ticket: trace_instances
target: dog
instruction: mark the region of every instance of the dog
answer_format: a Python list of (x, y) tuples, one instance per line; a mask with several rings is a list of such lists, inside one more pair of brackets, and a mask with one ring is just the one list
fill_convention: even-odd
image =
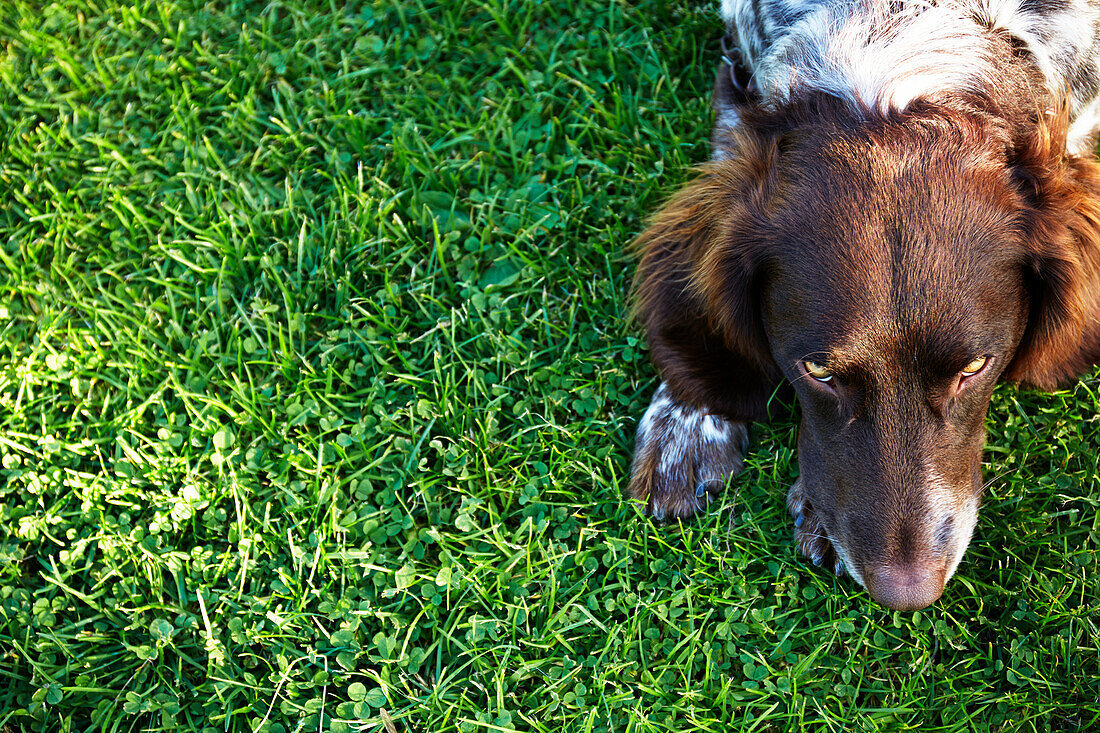
[(634, 316), (643, 328), (661, 381), (638, 427), (629, 491), (658, 520), (692, 517), (742, 468), (750, 421), (761, 420), (776, 389), (793, 390), (802, 411), (797, 450), (801, 474), (787, 494), (798, 550), (817, 564), (849, 574), (889, 609), (916, 610), (936, 602), (971, 541), (983, 488), (980, 468), (990, 394), (999, 379), (1052, 390), (1100, 362), (1100, 167), (1094, 154), (1100, 118), (1100, 4), (1092, 0), (722, 0), (728, 34), (715, 88), (711, 161), (657, 213), (635, 243), (639, 256), (633, 296)]

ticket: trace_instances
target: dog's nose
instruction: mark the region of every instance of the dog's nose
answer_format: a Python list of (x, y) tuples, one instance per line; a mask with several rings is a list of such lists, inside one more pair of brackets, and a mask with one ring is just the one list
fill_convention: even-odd
[(882, 565), (865, 572), (866, 588), (875, 599), (892, 609), (906, 611), (923, 609), (937, 600), (943, 592), (945, 575), (942, 563), (928, 562), (919, 562), (906, 565)]

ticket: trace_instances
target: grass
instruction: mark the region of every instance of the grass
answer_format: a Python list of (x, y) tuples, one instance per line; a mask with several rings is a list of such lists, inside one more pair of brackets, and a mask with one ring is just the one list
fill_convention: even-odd
[(987, 476), (994, 477), (971, 549), (941, 602), (921, 613), (895, 613), (795, 556), (782, 498), (794, 477), (795, 408), (777, 404), (773, 422), (755, 428), (749, 465), (709, 515), (683, 526), (654, 526), (623, 499), (634, 427), (656, 382), (638, 333), (624, 320), (632, 265), (623, 250), (651, 211), (706, 157), (708, 98), (721, 32), (713, 3), (485, 0), (337, 2), (10, 2), (0, 7), (0, 731), (770, 731), (777, 730), (1069, 731), (1100, 727), (1098, 374), (1052, 396), (999, 387), (991, 410)]

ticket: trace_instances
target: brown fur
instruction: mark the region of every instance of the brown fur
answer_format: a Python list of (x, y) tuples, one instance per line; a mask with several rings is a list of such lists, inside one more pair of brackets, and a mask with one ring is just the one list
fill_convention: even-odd
[(1005, 377), (1049, 390), (1080, 375), (1100, 359), (1100, 164), (1096, 159), (1068, 155), (1064, 152), (1068, 118), (1064, 107), (1057, 113), (1045, 114), (1018, 151), (1014, 170), (1026, 193), (1029, 206), (1025, 213), (1026, 243), (1031, 268), (1032, 302), (1030, 326)]
[[(750, 237), (753, 220), (761, 217), (760, 206), (767, 201), (775, 149), (762, 146), (735, 160), (703, 166), (700, 177), (675, 196), (654, 219), (649, 227), (634, 244), (641, 256), (635, 281), (634, 314), (646, 330), (654, 363), (667, 378), (677, 398), (691, 405), (706, 405), (733, 419), (759, 419), (779, 374), (770, 361), (754, 295), (755, 255), (760, 245)], [(728, 278), (728, 297), (707, 290), (707, 282), (717, 277)], [(727, 390), (726, 375), (732, 372), (746, 374), (746, 382), (736, 391)], [(728, 255), (720, 262), (713, 257), (718, 250)]]
[[(716, 134), (725, 159), (702, 166), (698, 177), (672, 198), (636, 242), (640, 258), (634, 298), (636, 319), (644, 326), (655, 365), (677, 403), (735, 421), (761, 419), (768, 398), (784, 378), (792, 384), (804, 411), (798, 451), (803, 478), (792, 492), (791, 510), (806, 521), (799, 544), (819, 562), (834, 548), (844, 556), (844, 564), (878, 598), (894, 608), (919, 608), (937, 598), (966, 545), (981, 489), (980, 467), (986, 409), (997, 377), (1049, 389), (1076, 377), (1100, 359), (1100, 163), (1065, 153), (1066, 111), (1033, 114), (1034, 97), (998, 98), (920, 101), (903, 113), (887, 115), (852, 110), (833, 98), (813, 95), (783, 109), (741, 109), (742, 125)], [(656, 501), (649, 480), (658, 455), (652, 445), (636, 463), (630, 491), (656, 511), (688, 516), (684, 500), (693, 479), (664, 478)], [(798, 369), (806, 359), (828, 364), (837, 376), (831, 384), (818, 384)], [(971, 379), (958, 376), (963, 366), (984, 353), (990, 357), (988, 370)]]

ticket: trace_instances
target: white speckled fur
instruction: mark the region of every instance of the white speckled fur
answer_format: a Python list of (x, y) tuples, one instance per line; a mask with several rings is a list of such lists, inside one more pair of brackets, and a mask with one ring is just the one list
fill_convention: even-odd
[(820, 90), (863, 107), (881, 110), (904, 110), (913, 100), (930, 95), (978, 89), (996, 82), (993, 43), (997, 34), (1012, 37), (1027, 50), (1046, 82), (1048, 92), (1069, 102), (1071, 121), (1070, 150), (1077, 153), (1090, 150), (1100, 118), (1097, 60), (1100, 55), (1100, 4), (1094, 0), (1070, 0), (1063, 6), (1025, 6), (1018, 0), (722, 0), (722, 14), (766, 103), (782, 104), (802, 90)]
[(679, 403), (672, 396), (666, 384), (662, 383), (656, 391), (638, 426), (632, 478), (632, 492), (640, 499), (644, 498), (649, 512), (659, 519), (689, 516), (703, 507), (708, 493), (714, 493), (741, 468), (748, 427), (743, 423), (735, 423), (702, 409)]
[(847, 6), (821, 6), (792, 28), (775, 44), (758, 69), (758, 83), (767, 101), (783, 104), (801, 89), (822, 90), (858, 106), (884, 111), (905, 109), (912, 101), (944, 89), (979, 90), (987, 86), (995, 71), (991, 52), (978, 25), (965, 19), (957, 8), (937, 7), (907, 17), (853, 14)]

